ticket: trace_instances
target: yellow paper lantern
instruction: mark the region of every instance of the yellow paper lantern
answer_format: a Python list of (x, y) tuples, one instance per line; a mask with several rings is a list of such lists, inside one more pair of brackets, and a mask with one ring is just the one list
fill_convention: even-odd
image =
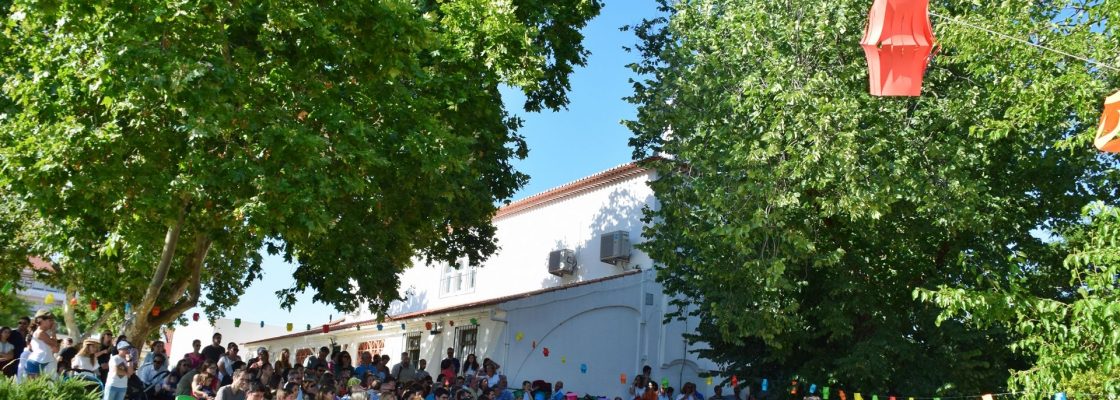
[(49, 305), (54, 303), (54, 301), (55, 299), (53, 294), (47, 294), (44, 298), (44, 303)]

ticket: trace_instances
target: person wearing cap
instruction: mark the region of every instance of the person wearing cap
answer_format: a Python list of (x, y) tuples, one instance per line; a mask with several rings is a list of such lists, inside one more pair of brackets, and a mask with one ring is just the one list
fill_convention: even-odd
[(128, 341), (123, 340), (118, 342), (116, 346), (117, 354), (111, 357), (109, 362), (110, 368), (104, 391), (104, 400), (124, 400), (127, 390), (129, 377), (135, 373), (135, 366), (133, 362), (131, 351), (132, 347)]
[(59, 342), (56, 335), (56, 324), (53, 314), (45, 310), (41, 310), (35, 315), (36, 329), (31, 334), (29, 344), (31, 351), (28, 357), (26, 371), (27, 377), (35, 377), (41, 375), (49, 375), (58, 368), (52, 368), (56, 362), (54, 354), (59, 350)]

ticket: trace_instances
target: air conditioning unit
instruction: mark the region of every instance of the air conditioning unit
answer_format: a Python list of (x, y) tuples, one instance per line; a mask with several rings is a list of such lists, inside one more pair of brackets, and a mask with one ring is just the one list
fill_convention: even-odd
[(566, 275), (574, 273), (576, 262), (575, 251), (568, 249), (550, 251), (549, 257), (548, 272), (553, 275), (560, 276)]
[(629, 262), (631, 248), (628, 231), (617, 231), (606, 233), (601, 236), (600, 259), (603, 262), (616, 265), (624, 265)]

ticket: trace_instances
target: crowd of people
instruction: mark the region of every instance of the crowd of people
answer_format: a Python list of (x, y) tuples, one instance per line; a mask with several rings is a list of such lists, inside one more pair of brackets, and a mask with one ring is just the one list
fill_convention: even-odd
[[(236, 342), (223, 345), (221, 333), (214, 334), (206, 347), (197, 339), (192, 342), (192, 351), (186, 354), (173, 366), (169, 366), (165, 343), (156, 339), (148, 344), (149, 350), (141, 360), (141, 351), (123, 336), (114, 337), (111, 331), (102, 332), (99, 339), (83, 340), (80, 346), (58, 339), (55, 317), (48, 312), (40, 312), (33, 318), (21, 317), (16, 328), (0, 327), (0, 363), (6, 376), (18, 380), (35, 379), (45, 376), (87, 380), (99, 383), (105, 400), (145, 399), (166, 400), (189, 398), (203, 400), (574, 400), (578, 395), (564, 390), (563, 381), (523, 381), (519, 387), (511, 387), (499, 364), (489, 359), (479, 360), (471, 353), (462, 362), (449, 347), (433, 376), (423, 358), (414, 367), (409, 353), (403, 353), (395, 365), (390, 355), (360, 352), (356, 363), (348, 351), (321, 347), (317, 353), (293, 364), (289, 350), (284, 349), (274, 359), (266, 348), (258, 348), (244, 359)], [(633, 380), (626, 393), (613, 400), (684, 400), (737, 400), (739, 393), (725, 397), (719, 389), (708, 399), (696, 391), (695, 384), (685, 383), (677, 395), (671, 387), (661, 387), (651, 376), (652, 368), (647, 366)]]

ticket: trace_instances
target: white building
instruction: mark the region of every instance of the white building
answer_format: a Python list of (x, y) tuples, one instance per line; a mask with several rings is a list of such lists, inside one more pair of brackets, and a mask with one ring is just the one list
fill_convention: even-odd
[(211, 323), (203, 317), (196, 321), (191, 321), (170, 331), (164, 331), (162, 336), (168, 349), (168, 365), (173, 366), (188, 353), (193, 352), (192, 343), (195, 339), (200, 340), (203, 348), (211, 344), (213, 333), (221, 333), (223, 347), (231, 342), (239, 344), (241, 357), (245, 360), (252, 358), (255, 347), (249, 348), (243, 344), (261, 337), (277, 336), (286, 332), (286, 328), (281, 326), (267, 325), (262, 325), (260, 321), (242, 321), (238, 327), (235, 319), (220, 318)]
[[(497, 361), (514, 389), (524, 380), (564, 381), (567, 391), (613, 397), (626, 392), (619, 375), (626, 374), (628, 384), (644, 365), (652, 366), (655, 381), (666, 379), (677, 389), (684, 382), (695, 382), (701, 392), (712, 393), (699, 374), (717, 367), (689, 352), (682, 334), (696, 325), (696, 321), (663, 323), (665, 314), (673, 311), (655, 278), (651, 258), (631, 245), (642, 242), (642, 208), (659, 206), (648, 183), (656, 173), (635, 164), (627, 164), (504, 206), (494, 218), (500, 250), (480, 268), (453, 268), (449, 265), (417, 265), (405, 271), (401, 278), (405, 301), (394, 303), (378, 329), (375, 315), (358, 314), (333, 323), (328, 334), (320, 327), (249, 342), (248, 346), (266, 346), (274, 354), (288, 347), (299, 361), (321, 346), (334, 346), (349, 351), (357, 363), (357, 351), (389, 354), (394, 365), (405, 350), (414, 359), (428, 359), (428, 372), (435, 376), (447, 348), (454, 348), (460, 360), (470, 353)], [(570, 274), (550, 274), (565, 266), (556, 256), (569, 255), (576, 266)], [(601, 260), (612, 256), (618, 260), (609, 263)], [(617, 245), (604, 250), (602, 243)], [(552, 253), (566, 248), (570, 253)]]

